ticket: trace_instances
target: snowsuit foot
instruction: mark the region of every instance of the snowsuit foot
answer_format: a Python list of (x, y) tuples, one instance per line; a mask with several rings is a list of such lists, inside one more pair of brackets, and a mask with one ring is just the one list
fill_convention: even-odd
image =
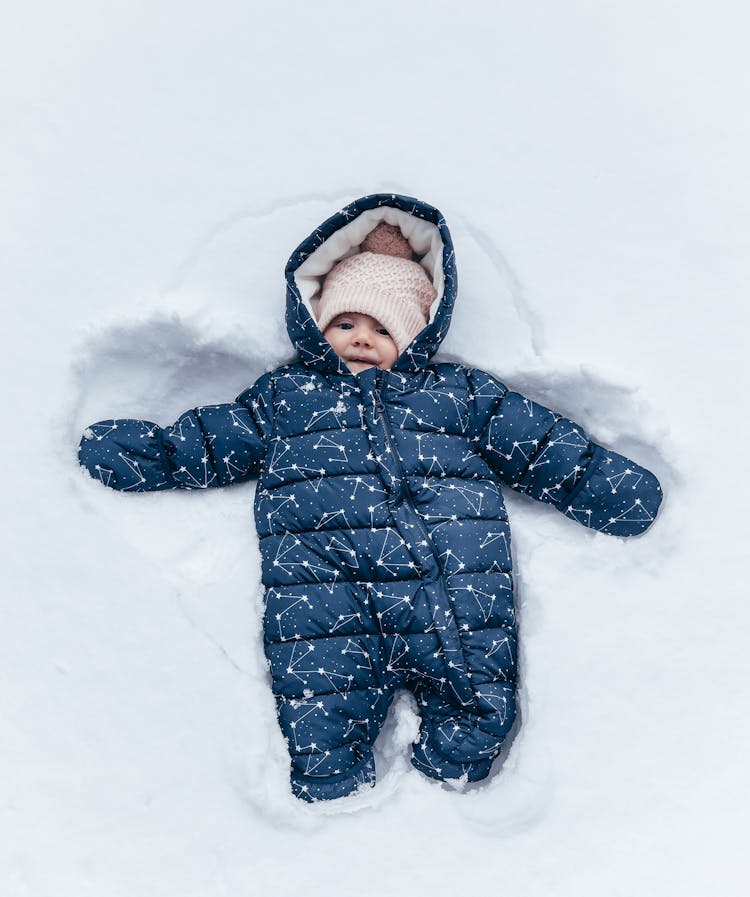
[(414, 747), (412, 764), (425, 775), (438, 780), (455, 779), (466, 776), (469, 782), (481, 780), (488, 775), (493, 761), (498, 754), (513, 723), (515, 712), (514, 686), (510, 683), (488, 683), (477, 689), (477, 702), (474, 708), (463, 708), (430, 689), (421, 689), (417, 697), (422, 719), (419, 742)]
[(295, 796), (309, 802), (334, 799), (352, 794), (360, 788), (375, 785), (375, 763), (370, 745), (350, 744), (337, 749), (293, 757), (292, 762), (291, 780), (292, 790)]

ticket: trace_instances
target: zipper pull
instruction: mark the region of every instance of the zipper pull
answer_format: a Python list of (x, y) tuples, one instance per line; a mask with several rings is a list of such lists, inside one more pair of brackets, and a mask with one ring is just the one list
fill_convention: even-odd
[(374, 408), (377, 414), (381, 414), (385, 411), (381, 393), (383, 376), (381, 371), (377, 369), (375, 376), (373, 394), (374, 404)]

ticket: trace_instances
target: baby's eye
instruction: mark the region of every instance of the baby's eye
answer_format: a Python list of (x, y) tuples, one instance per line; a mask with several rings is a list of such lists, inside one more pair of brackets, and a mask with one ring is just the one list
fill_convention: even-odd
[(352, 324), (348, 322), (341, 322), (336, 325), (336, 326), (344, 330), (349, 330), (353, 328), (353, 324)]
[(380, 334), (386, 336), (390, 336), (390, 335), (389, 331), (385, 328), (380, 328), (376, 331)]

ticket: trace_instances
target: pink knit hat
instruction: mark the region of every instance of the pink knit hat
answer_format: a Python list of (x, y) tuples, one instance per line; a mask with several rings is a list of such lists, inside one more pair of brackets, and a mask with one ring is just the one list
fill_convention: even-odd
[(347, 312), (357, 312), (372, 316), (386, 327), (401, 353), (427, 324), (429, 317), (429, 309), (437, 294), (424, 268), (412, 260), (412, 249), (398, 227), (381, 222), (363, 241), (360, 253), (346, 258), (333, 267), (325, 278), (317, 311), (319, 328), (322, 332), (337, 315)]

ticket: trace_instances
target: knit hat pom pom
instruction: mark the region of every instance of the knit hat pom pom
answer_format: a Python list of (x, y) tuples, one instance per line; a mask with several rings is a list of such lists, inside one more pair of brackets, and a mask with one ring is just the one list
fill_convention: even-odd
[(398, 227), (381, 222), (368, 234), (362, 243), (360, 248), (362, 252), (370, 252), (412, 260), (412, 250), (408, 241), (403, 235)]

